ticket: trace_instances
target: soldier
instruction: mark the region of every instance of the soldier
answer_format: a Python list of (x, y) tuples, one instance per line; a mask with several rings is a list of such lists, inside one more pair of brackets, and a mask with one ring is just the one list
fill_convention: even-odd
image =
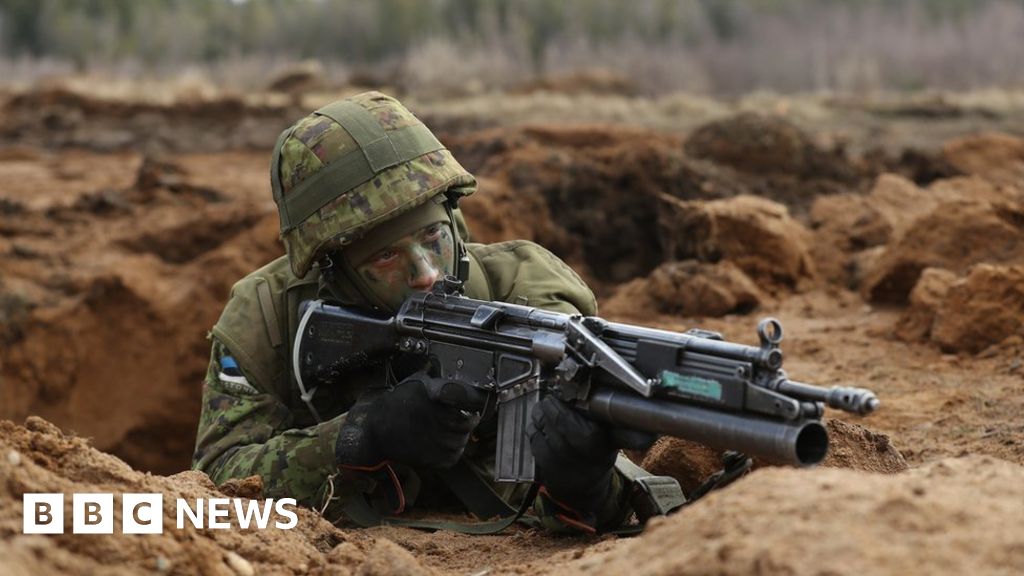
[(259, 474), (268, 497), (292, 497), (330, 517), (370, 525), (407, 508), (434, 509), (456, 502), (483, 519), (531, 504), (544, 525), (557, 530), (597, 531), (617, 528), (633, 514), (631, 482), (616, 465), (619, 447), (649, 445), (653, 438), (620, 433), (593, 421), (554, 397), (547, 397), (533, 412), (529, 436), (542, 486), (536, 498), (528, 486), (493, 483), (495, 419), (429, 399), (425, 385), (432, 377), (427, 367), (399, 359), (377, 366), (351, 371), (334, 386), (301, 391), (291, 371), (299, 302), (316, 298), (395, 311), (409, 293), (428, 289), (442, 276), (454, 273), (461, 254), (468, 256), (467, 297), (515, 302), (565, 313), (596, 315), (595, 296), (572, 270), (544, 248), (523, 240), (487, 245), (471, 244), (456, 203), (475, 191), (476, 181), (417, 118), (396, 100), (374, 91), (333, 103), (304, 118), (282, 133), (273, 151), (271, 178), (286, 254), (239, 281), (211, 334), (212, 355), (205, 383), (193, 468), (205, 471), (216, 482)]

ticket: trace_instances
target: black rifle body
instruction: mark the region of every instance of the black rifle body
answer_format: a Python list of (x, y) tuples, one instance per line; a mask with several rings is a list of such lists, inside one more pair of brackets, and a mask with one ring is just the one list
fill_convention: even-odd
[(515, 304), (468, 299), (439, 283), (432, 291), (411, 295), (394, 317), (362, 309), (333, 306), (318, 300), (304, 303), (293, 355), (293, 369), (302, 389), (338, 382), (347, 370), (384, 361), (396, 353), (422, 355), (442, 381), (459, 382), (429, 392), (441, 401), (458, 405), (462, 383), (491, 392), (488, 409), (496, 407), (498, 416), (496, 475), (498, 481), (522, 482), (534, 480), (534, 463), (525, 430), (532, 409), (544, 394), (555, 394), (598, 419), (616, 426), (688, 439), (720, 449), (737, 450), (772, 462), (796, 465), (816, 465), (827, 453), (828, 437), (821, 420), (825, 405), (864, 415), (878, 407), (878, 400), (869, 390), (839, 387), (823, 388), (789, 380), (782, 368), (781, 325), (774, 319), (763, 320), (758, 327), (760, 347), (726, 342), (716, 333), (697, 330), (681, 333), (603, 321), (599, 318), (568, 315)]

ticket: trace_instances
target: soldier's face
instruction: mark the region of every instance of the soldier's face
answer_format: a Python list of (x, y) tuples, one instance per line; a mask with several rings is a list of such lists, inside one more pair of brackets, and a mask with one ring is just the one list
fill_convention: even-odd
[(454, 253), (454, 241), (451, 230), (446, 223), (437, 223), (425, 227), (401, 238), (375, 253), (356, 267), (356, 271), (380, 299), (393, 310), (397, 309), (407, 296), (417, 291), (428, 290), (435, 282), (451, 272)]

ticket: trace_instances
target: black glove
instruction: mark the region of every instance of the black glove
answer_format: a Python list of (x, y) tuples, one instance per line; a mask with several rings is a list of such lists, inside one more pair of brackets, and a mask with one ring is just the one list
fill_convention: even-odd
[(642, 449), (651, 445), (657, 437), (646, 433), (627, 430), (614, 430), (609, 426), (593, 421), (577, 409), (551, 395), (544, 397), (533, 409), (527, 433), (536, 463), (539, 479), (553, 499), (584, 515), (596, 513), (607, 499), (612, 486), (613, 469), (619, 448)]
[(527, 433), (535, 460), (539, 478), (549, 494), (553, 499), (581, 513), (595, 512), (606, 499), (611, 488), (611, 477), (617, 453), (608, 429), (586, 417), (580, 412), (553, 396), (545, 396), (533, 409)]
[(336, 443), (336, 454), (339, 464), (350, 466), (372, 466), (388, 460), (412, 466), (444, 469), (454, 466), (462, 455), (471, 433), (479, 421), (478, 411), (483, 407), (484, 394), (470, 386), (439, 380), (420, 373), (403, 380), (395, 389), (365, 395), (349, 410)]

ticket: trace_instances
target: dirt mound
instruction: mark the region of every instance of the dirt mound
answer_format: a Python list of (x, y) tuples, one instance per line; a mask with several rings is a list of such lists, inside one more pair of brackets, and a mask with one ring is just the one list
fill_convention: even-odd
[[(103, 567), (125, 574), (143, 571), (225, 574), (272, 573), (297, 574), (430, 574), (433, 566), (462, 573), (490, 566), (520, 573), (536, 565), (516, 566), (516, 562), (556, 563), (540, 559), (570, 547), (575, 558), (597, 555), (612, 542), (547, 537), (536, 532), (515, 532), (506, 536), (475, 537), (441, 533), (433, 535), (396, 527), (344, 533), (306, 509), (298, 508), (299, 526), (293, 530), (262, 530), (234, 528), (230, 530), (175, 529), (174, 498), (196, 499), (220, 497), (259, 498), (262, 486), (257, 478), (239, 480), (216, 489), (204, 474), (190, 471), (167, 477), (138, 473), (118, 459), (93, 449), (86, 440), (61, 433), (56, 427), (39, 418), (30, 418), (24, 427), (0, 420), (0, 567), (5, 573), (20, 574), (95, 573)], [(29, 492), (163, 493), (165, 534), (140, 536), (118, 534), (84, 537), (71, 534), (44, 536), (21, 536), (22, 494)], [(845, 446), (868, 446), (879, 453), (888, 442), (858, 427), (838, 428), (829, 424), (835, 444)], [(644, 462), (656, 473), (672, 473), (657, 467), (659, 463), (680, 469), (683, 442), (662, 439)], [(765, 471), (758, 471), (732, 488), (707, 498), (721, 498), (737, 490), (771, 495), (774, 488), (764, 488)], [(827, 508), (845, 496), (817, 487), (809, 493), (807, 487), (797, 492)], [(766, 522), (788, 526), (793, 518), (765, 511)], [(718, 468), (709, 456), (707, 465), (690, 476), (702, 477)], [(703, 506), (704, 502), (681, 512), (677, 518), (693, 518)], [(70, 526), (71, 506), (69, 498), (65, 503), (66, 526)], [(738, 547), (749, 541), (739, 532), (734, 532)], [(675, 519), (654, 522), (654, 533)], [(121, 524), (120, 506), (115, 512), (115, 533)], [(804, 477), (793, 478), (795, 487), (808, 483)], [(834, 432), (846, 429), (855, 431), (838, 438)], [(850, 438), (858, 438), (854, 444), (843, 443)], [(645, 533), (639, 541), (653, 537)]]
[(829, 439), (829, 451), (821, 465), (825, 467), (840, 468), (889, 474), (899, 473), (908, 470), (908, 465), (904, 457), (893, 445), (888, 435), (873, 431), (859, 424), (831, 419), (826, 422)]
[(856, 195), (850, 194), (818, 198), (812, 210), (812, 217), (816, 228), (844, 234), (844, 242), (850, 249), (857, 250), (887, 243), (891, 238), (902, 235), (914, 220), (925, 215), (943, 199), (943, 195), (917, 187), (914, 183), (898, 175), (882, 174), (877, 178), (868, 195)]
[(493, 176), (501, 171), (494, 168), (484, 171), (484, 166), (494, 158), (499, 157), (518, 149), (535, 145), (536, 135), (531, 135), (525, 130), (511, 130), (504, 128), (490, 128), (488, 129), (479, 129), (465, 133), (446, 134), (435, 128), (439, 138), (457, 159), (462, 166), (475, 175)]
[(936, 315), (931, 334), (932, 339), (945, 351), (979, 352), (1012, 336), (1021, 336), (1024, 325), (1024, 266), (1000, 266), (985, 264), (979, 264), (970, 270), (964, 279), (951, 285)]
[(922, 271), (920, 276), (909, 296), (909, 306), (905, 309), (893, 331), (896, 336), (906, 341), (928, 340), (931, 334), (936, 312), (945, 300), (951, 286), (958, 278), (956, 274), (943, 268), (927, 268)]
[(966, 199), (941, 203), (925, 216), (916, 220), (901, 237), (893, 241), (879, 257), (872, 270), (867, 273), (862, 288), (865, 297), (878, 302), (904, 303), (925, 267), (942, 267), (961, 275), (972, 265), (980, 262), (1003, 263), (1020, 262), (1024, 251), (1024, 209), (1015, 203)]
[(658, 267), (646, 278), (634, 280), (621, 286), (612, 298), (602, 306), (602, 313), (623, 317), (641, 318), (655, 314), (679, 315), (688, 317), (721, 316), (728, 314), (746, 314), (757, 308), (767, 297), (742, 270), (730, 261), (711, 263), (689, 260), (681, 262), (669, 262)]
[[(646, 274), (661, 261), (661, 251), (655, 231), (640, 224), (654, 219), (654, 206), (650, 199), (651, 186), (636, 185), (642, 171), (637, 165), (639, 161), (629, 157), (616, 166), (606, 160), (607, 154), (663, 154), (653, 145), (647, 145), (642, 153), (624, 143), (594, 149), (579, 149), (571, 147), (553, 147), (536, 143), (490, 160), (480, 172), (505, 180), (511, 189), (524, 195), (537, 195), (544, 198), (555, 221), (571, 235), (579, 239), (587, 268), (603, 280), (616, 282)], [(530, 217), (526, 212), (518, 212), (517, 217)], [(630, 180), (631, 186), (623, 186), (623, 180)]]
[(880, 174), (868, 194), (848, 193), (818, 197), (810, 209), (810, 224), (815, 239), (811, 248), (814, 260), (823, 276), (831, 282), (852, 287), (856, 287), (856, 281), (865, 272), (856, 267), (862, 260), (857, 254), (876, 247), (884, 246), (894, 238), (901, 237), (912, 223), (932, 210), (942, 201), (962, 197), (957, 188), (947, 187), (926, 191), (900, 175)]
[[(935, 266), (963, 276), (974, 263), (1015, 263), (1023, 261), (1024, 245), (1024, 140), (1001, 134), (981, 134), (947, 141), (943, 152), (948, 161), (960, 171), (973, 175), (936, 180), (926, 191), (915, 189), (890, 177), (880, 178), (876, 187), (858, 210), (860, 220), (870, 220), (871, 211), (884, 217), (892, 226), (891, 243), (875, 258), (871, 258), (860, 289), (867, 299), (882, 302), (904, 302), (925, 269)], [(840, 230), (844, 221), (841, 217), (836, 221)]]
[(684, 494), (690, 494), (711, 475), (722, 469), (722, 452), (695, 442), (666, 436), (658, 439), (641, 460), (641, 467), (653, 474), (673, 477), (679, 482)]
[[(0, 417), (20, 419), (35, 413), (92, 438), (98, 447), (114, 453), (140, 468), (169, 474), (188, 467), (193, 447), (201, 385), (209, 352), (204, 336), (220, 312), (232, 283), (281, 252), (273, 208), (247, 199), (266, 185), (250, 190), (249, 178), (222, 172), (246, 161), (255, 176), (265, 160), (262, 154), (247, 161), (235, 156), (173, 162), (120, 158), (121, 172), (79, 172), (78, 165), (91, 159), (81, 152), (55, 156), (54, 166), (62, 166), (65, 198), (36, 197), (20, 213), (0, 216), (0, 270), (0, 313), (4, 318), (0, 355), (5, 386), (0, 387)], [(10, 178), (24, 168), (19, 162), (0, 163), (0, 174), (10, 183), (3, 192), (17, 198), (29, 197), (56, 177), (45, 165), (27, 178)], [(101, 167), (106, 160), (92, 156), (94, 163)]]
[(638, 93), (635, 83), (625, 76), (607, 69), (595, 69), (578, 71), (562, 74), (551, 74), (513, 88), (509, 93), (516, 94), (528, 94), (536, 92), (551, 92), (569, 95), (592, 94), (609, 94), (625, 96), (634, 96)]
[(217, 248), (225, 242), (246, 230), (253, 228), (261, 218), (261, 214), (245, 211), (223, 211), (210, 214), (199, 214), (189, 219), (123, 239), (119, 244), (131, 252), (153, 254), (166, 263), (177, 264), (187, 263)]
[(524, 239), (534, 241), (559, 254), (569, 262), (579, 262), (581, 249), (578, 239), (571, 237), (564, 228), (556, 224), (545, 200), (533, 190), (513, 190), (505, 181), (479, 176), (477, 192), (459, 204), (468, 223), (472, 242), (490, 243), (516, 239)]
[[(536, 209), (539, 198), (545, 202), (553, 224), (578, 241), (578, 248), (562, 245), (565, 251), (555, 252), (572, 260), (578, 255), (594, 278), (614, 284), (647, 275), (663, 261), (692, 257), (676, 253), (680, 239), (702, 233), (686, 227), (692, 223), (675, 220), (671, 199), (686, 201), (727, 199), (752, 194), (782, 203), (797, 220), (803, 220), (817, 196), (855, 192), (867, 187), (871, 171), (854, 164), (840, 148), (828, 149), (813, 142), (807, 134), (780, 118), (743, 115), (700, 127), (684, 141), (677, 136), (627, 128), (599, 125), (504, 128), (446, 137), (445, 142), (467, 168), (507, 187), (510, 214), (523, 214)], [(792, 286), (796, 276), (809, 276), (808, 272), (788, 269), (789, 261), (773, 274)], [(663, 225), (661, 234), (649, 224), (656, 219)], [(548, 227), (541, 209), (541, 228)], [(513, 205), (522, 198), (526, 209)]]
[(646, 533), (637, 539), (620, 541), (564, 563), (531, 566), (545, 573), (572, 574), (615, 573), (644, 574), (749, 574), (753, 573), (818, 574), (886, 574), (937, 573), (1006, 574), (1018, 572), (1024, 561), (1018, 520), (1024, 515), (1024, 467), (988, 457), (943, 460), (896, 476), (826, 468), (803, 470), (776, 468), (761, 469), (720, 492), (713, 493), (677, 515), (652, 522)]
[(946, 203), (964, 201), (1014, 205), (1019, 202), (1019, 190), (997, 186), (979, 177), (959, 177), (936, 181), (927, 188), (922, 188), (902, 176), (887, 173), (879, 175), (868, 194), (848, 193), (818, 197), (810, 210), (810, 225), (815, 238), (811, 250), (820, 273), (828, 281), (856, 289), (869, 277), (878, 273), (876, 267), (886, 265), (881, 256), (892, 259), (888, 244), (901, 242), (910, 228), (920, 226), (919, 221), (934, 212), (949, 211), (950, 207), (939, 208)]
[(299, 95), (303, 93), (325, 88), (324, 78), (325, 72), (323, 65), (317, 60), (308, 60), (290, 65), (272, 75), (266, 83), (266, 90), (273, 92), (282, 92), (294, 95)]
[(0, 141), (53, 148), (76, 147), (94, 150), (145, 150), (151, 152), (189, 151), (200, 152), (272, 148), (277, 136), (290, 122), (290, 118), (300, 117), (304, 112), (294, 111), (286, 105), (273, 105), (253, 103), (239, 96), (224, 93), (213, 96), (186, 95), (150, 101), (115, 97), (104, 97), (60, 84), (11, 95), (0, 111)]
[(808, 246), (810, 238), (807, 229), (791, 218), (785, 206), (766, 199), (752, 196), (740, 196), (732, 199), (712, 201), (683, 201), (667, 196), (662, 196), (662, 210), (659, 214), (659, 226), (667, 257), (679, 260), (694, 259), (705, 262), (731, 261), (760, 285), (795, 287), (801, 280), (813, 278), (814, 270)]
[(901, 318), (895, 329), (896, 334), (905, 340), (930, 340), (937, 344), (943, 351), (977, 353), (1008, 338), (1022, 336), (1024, 325), (1024, 266), (1011, 266), (979, 264), (970, 269), (966, 276), (959, 279), (951, 272), (939, 269), (927, 269), (911, 293), (911, 305)]
[(946, 142), (943, 147), (943, 155), (948, 162), (963, 173), (981, 176), (994, 182), (1019, 186), (1024, 182), (1024, 140), (1007, 134), (997, 133), (985, 133), (956, 139)]
[(840, 286), (854, 287), (856, 282), (858, 255), (875, 247), (884, 246), (892, 233), (892, 227), (871, 204), (866, 201), (865, 197), (857, 194), (839, 194), (831, 196), (819, 197), (814, 203), (810, 211), (809, 218), (814, 241), (810, 245), (810, 254), (816, 269), (824, 280)]
[[(293, 530), (240, 528), (236, 518), (231, 519), (233, 530), (196, 529), (187, 522), (184, 529), (176, 529), (175, 498), (185, 498), (193, 507), (197, 498), (254, 497), (258, 494), (239, 494), (236, 486), (219, 491), (203, 473), (185, 472), (169, 477), (154, 476), (134, 471), (122, 461), (91, 448), (84, 439), (62, 434), (55, 426), (39, 418), (30, 418), (24, 427), (0, 420), (0, 572), (7, 574), (36, 574), (99, 573), (130, 574), (146, 572), (237, 575), (272, 572), (279, 574), (429, 574), (408, 552), (390, 542), (349, 537), (313, 512), (297, 507), (298, 525)], [(71, 493), (115, 493), (114, 534), (86, 536), (71, 534)], [(44, 536), (22, 535), (22, 494), (65, 492), (65, 534)], [(163, 493), (164, 534), (139, 536), (120, 534), (122, 518), (119, 502), (121, 493)], [(271, 522), (288, 520), (274, 513)]]
[(865, 152), (861, 160), (868, 172), (873, 172), (879, 174), (890, 173), (897, 174), (912, 181), (917, 185), (924, 186), (938, 180), (964, 175), (961, 171), (951, 164), (941, 151), (923, 150), (912, 148), (906, 148), (893, 156), (880, 147), (873, 147)]
[[(537, 199), (543, 199), (553, 223), (578, 242), (582, 261), (597, 280), (608, 282), (619, 282), (646, 275), (665, 259), (656, 228), (650, 226), (660, 210), (659, 195), (664, 194), (683, 199), (704, 199), (730, 197), (745, 190), (728, 169), (722, 170), (711, 164), (685, 157), (680, 137), (640, 130), (605, 126), (577, 126), (573, 127), (532, 127), (486, 131), (479, 135), (449, 138), (446, 143), (468, 168), (508, 189), (508, 211), (512, 218), (533, 219), (531, 210)], [(573, 248), (561, 253), (556, 245), (556, 253), (571, 260), (574, 255)], [(519, 198), (524, 198), (525, 207), (519, 204)]]
[[(892, 444), (887, 435), (872, 431), (860, 425), (839, 420), (831, 419), (826, 421), (829, 438), (829, 452), (820, 466), (892, 474), (906, 471), (909, 467), (903, 456)], [(642, 467), (653, 474), (671, 476), (679, 482), (685, 494), (689, 494), (712, 474), (722, 469), (722, 452), (694, 442), (670, 437), (661, 437), (642, 458)], [(760, 468), (769, 464), (757, 461), (754, 468)]]
[(841, 157), (823, 150), (814, 143), (809, 135), (783, 118), (752, 113), (743, 113), (722, 120), (709, 123), (695, 130), (686, 140), (685, 149), (691, 156), (730, 166), (746, 172), (767, 173), (781, 173), (799, 177), (829, 176), (852, 173)]
[(866, 175), (863, 170), (852, 162), (840, 146), (826, 147), (814, 141), (810, 135), (782, 117), (750, 113), (743, 113), (709, 123), (693, 131), (686, 140), (685, 152), (692, 157), (706, 160), (735, 169), (749, 177), (752, 193), (784, 203), (795, 213), (802, 215), (817, 196), (859, 189)]

